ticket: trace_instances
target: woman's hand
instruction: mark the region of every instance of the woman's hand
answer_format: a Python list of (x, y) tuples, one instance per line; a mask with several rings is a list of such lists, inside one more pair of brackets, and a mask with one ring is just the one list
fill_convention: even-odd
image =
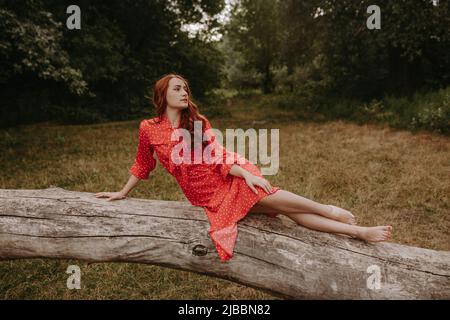
[(256, 195), (258, 193), (255, 187), (256, 186), (258, 186), (268, 193), (270, 193), (272, 189), (272, 187), (269, 182), (265, 179), (258, 176), (253, 175), (249, 173), (244, 176), (244, 178), (247, 184), (252, 190)]
[(126, 197), (126, 195), (121, 192), (100, 192), (95, 194), (95, 197), (100, 198), (108, 198), (107, 201), (115, 200), (119, 200), (127, 198)]

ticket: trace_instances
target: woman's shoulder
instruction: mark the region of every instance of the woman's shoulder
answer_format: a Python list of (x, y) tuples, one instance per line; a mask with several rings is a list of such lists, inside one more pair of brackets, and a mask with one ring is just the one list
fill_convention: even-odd
[(153, 118), (149, 119), (142, 119), (139, 125), (139, 132), (143, 134), (147, 137), (151, 137), (157, 135), (158, 132), (161, 131), (158, 127), (158, 118)]
[(153, 118), (145, 119), (141, 120), (140, 125), (141, 128), (150, 129), (156, 127), (161, 122), (159, 117), (157, 117)]
[(163, 127), (161, 127), (162, 122), (161, 122), (159, 117), (154, 117), (156, 118), (143, 119), (140, 124), (140, 130), (149, 141), (151, 145), (156, 144), (162, 144), (166, 143), (168, 131)]

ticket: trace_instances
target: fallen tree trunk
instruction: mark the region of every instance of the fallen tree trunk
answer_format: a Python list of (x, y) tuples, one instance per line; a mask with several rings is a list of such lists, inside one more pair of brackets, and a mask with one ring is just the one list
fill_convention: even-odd
[(225, 263), (221, 262), (208, 235), (209, 224), (202, 208), (191, 206), (188, 202), (147, 200), (130, 198), (111, 202), (95, 198), (92, 193), (67, 191), (59, 187), (40, 190), (0, 190), (0, 259), (41, 258), (76, 259), (93, 262), (132, 262), (156, 265), (214, 276), (263, 290), (275, 296), (290, 299), (450, 299), (450, 252), (437, 251), (389, 243), (368, 244), (342, 235), (335, 235), (317, 232), (286, 222), (282, 219), (273, 219), (257, 214), (250, 215), (238, 223), (239, 232), (233, 258)]

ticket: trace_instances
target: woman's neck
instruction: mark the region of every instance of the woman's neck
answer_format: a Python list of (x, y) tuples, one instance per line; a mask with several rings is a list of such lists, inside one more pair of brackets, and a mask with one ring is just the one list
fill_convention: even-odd
[(178, 110), (167, 107), (165, 112), (167, 117), (167, 118), (174, 128), (175, 127), (176, 127), (179, 122), (181, 118), (181, 112)]

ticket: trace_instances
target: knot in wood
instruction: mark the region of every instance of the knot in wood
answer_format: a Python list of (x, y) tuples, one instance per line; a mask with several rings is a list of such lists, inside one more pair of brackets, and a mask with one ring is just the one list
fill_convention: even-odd
[(195, 256), (204, 256), (206, 255), (208, 251), (206, 247), (203, 245), (197, 245), (193, 247), (192, 252)]

